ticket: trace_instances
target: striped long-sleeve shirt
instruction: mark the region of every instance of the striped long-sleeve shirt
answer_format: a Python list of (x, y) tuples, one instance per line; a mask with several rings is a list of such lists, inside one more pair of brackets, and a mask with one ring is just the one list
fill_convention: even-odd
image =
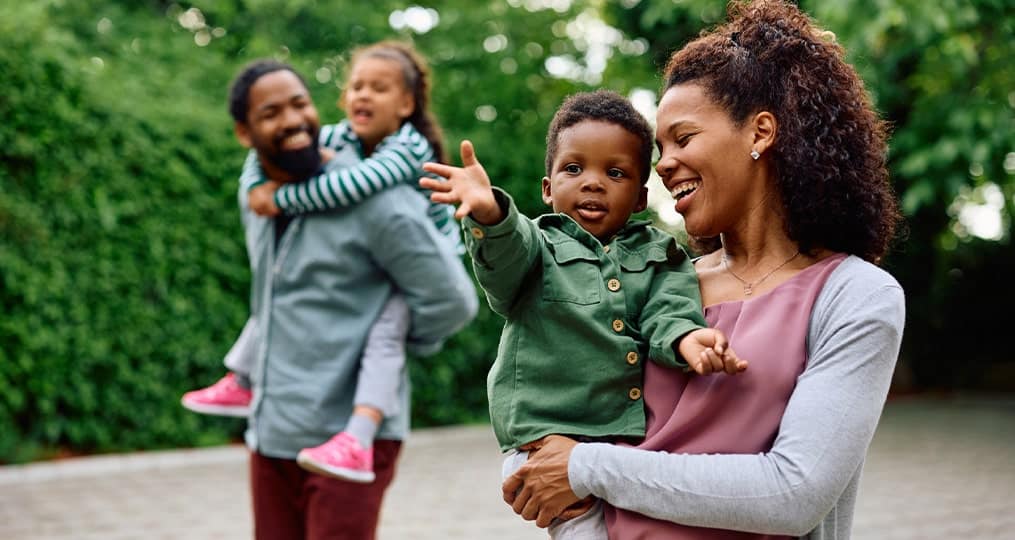
[[(370, 156), (350, 167), (319, 175), (300, 182), (284, 184), (275, 192), (274, 201), (284, 215), (292, 215), (337, 209), (352, 206), (381, 191), (400, 184), (406, 183), (420, 189), (428, 199), (430, 194), (418, 187), (418, 177), (431, 175), (422, 170), (422, 164), (435, 158), (432, 148), (426, 138), (409, 122), (405, 122), (399, 130), (381, 141)], [(431, 202), (428, 208), (428, 216), (440, 232), (452, 241), (460, 253), (464, 252), (459, 228), (453, 217), (454, 209), (449, 205)], [(355, 145), (362, 155), (360, 142), (346, 120), (338, 124), (321, 126), (318, 143), (338, 151), (348, 145)], [(240, 181), (247, 191), (266, 180), (255, 152), (251, 151), (246, 159)]]

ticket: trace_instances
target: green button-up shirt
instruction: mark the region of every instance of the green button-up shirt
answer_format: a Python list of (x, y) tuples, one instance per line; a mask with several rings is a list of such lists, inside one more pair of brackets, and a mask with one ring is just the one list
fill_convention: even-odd
[(605, 245), (564, 214), (544, 215), (532, 221), (519, 213), (508, 195), (495, 187), (495, 195), (507, 215), (500, 223), (486, 227), (468, 217), (463, 220), (467, 247), (473, 259), (474, 270), (493, 311), (506, 318), (497, 356), (487, 380), (491, 419), (502, 451), (515, 448), (549, 434), (595, 437), (644, 437), (645, 415), (641, 394), (645, 357), (666, 366), (683, 367), (687, 365), (675, 356), (673, 344), (689, 331), (705, 326), (696, 274), (689, 258), (673, 237), (643, 221), (628, 223)]

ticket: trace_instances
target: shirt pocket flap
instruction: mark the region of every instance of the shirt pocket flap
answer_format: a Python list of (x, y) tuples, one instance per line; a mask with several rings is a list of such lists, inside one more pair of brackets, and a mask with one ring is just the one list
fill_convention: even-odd
[(664, 262), (669, 259), (666, 248), (659, 246), (653, 245), (634, 251), (618, 250), (618, 255), (619, 263), (622, 269), (629, 272), (639, 272), (643, 271), (651, 264)]
[(585, 261), (598, 263), (599, 259), (595, 253), (587, 247), (577, 242), (563, 242), (561, 243), (552, 243), (548, 245), (555, 261), (559, 264), (564, 264), (576, 261)]

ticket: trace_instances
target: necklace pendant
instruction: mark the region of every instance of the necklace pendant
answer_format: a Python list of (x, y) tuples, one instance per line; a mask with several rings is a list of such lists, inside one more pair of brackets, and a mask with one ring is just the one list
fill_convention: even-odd
[(751, 284), (745, 284), (744, 287), (744, 292), (745, 296), (751, 296), (753, 292), (753, 288)]

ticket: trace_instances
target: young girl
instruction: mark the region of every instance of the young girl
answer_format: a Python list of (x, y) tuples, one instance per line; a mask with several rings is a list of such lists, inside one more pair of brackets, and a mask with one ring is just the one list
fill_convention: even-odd
[[(296, 183), (282, 184), (264, 178), (255, 153), (248, 155), (240, 181), (248, 190), (250, 208), (260, 215), (282, 219), (296, 214), (334, 210), (358, 203), (379, 191), (405, 182), (414, 185), (423, 172), (422, 163), (444, 159), (443, 142), (439, 127), (429, 111), (429, 73), (425, 62), (409, 45), (388, 40), (354, 51), (347, 81), (340, 103), (348, 118), (335, 126), (322, 126), (318, 142), (324, 149), (335, 150), (354, 144), (364, 160), (353, 166)], [(374, 481), (372, 443), (383, 418), (397, 412), (399, 375), (404, 366), (410, 313), (402, 296), (394, 294), (367, 336), (358, 379), (354, 411), (344, 431), (317, 447), (302, 449), (297, 458), (298, 463), (309, 470), (357, 482)], [(238, 416), (249, 415), (251, 398), (248, 376), (255, 362), (254, 339), (259, 331), (256, 320), (250, 319), (224, 360), (231, 372), (210, 387), (186, 393), (181, 400), (184, 406), (199, 413)], [(428, 213), (436, 226), (461, 253), (462, 244), (451, 206), (431, 203)], [(418, 354), (433, 354), (442, 344), (408, 342), (409, 349)]]

